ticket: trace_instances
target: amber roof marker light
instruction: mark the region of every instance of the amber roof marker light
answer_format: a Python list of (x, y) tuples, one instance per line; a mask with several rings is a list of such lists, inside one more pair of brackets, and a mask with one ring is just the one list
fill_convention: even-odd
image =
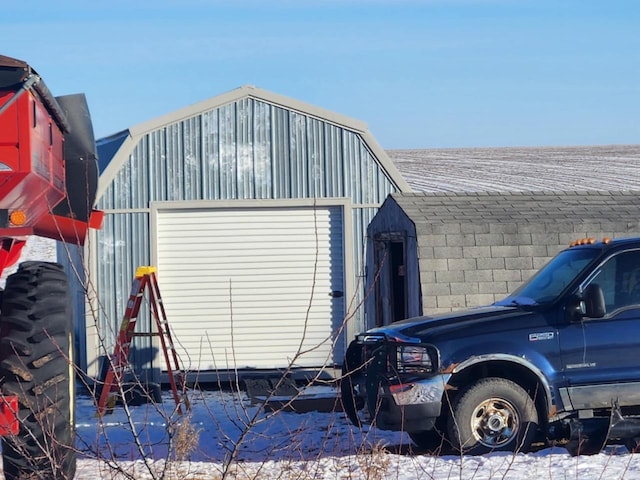
[[(572, 247), (583, 245), (589, 245), (597, 243), (597, 240), (593, 237), (585, 237), (587, 238), (582, 238), (571, 241), (569, 245), (570, 249)], [(601, 241), (605, 245), (610, 243), (614, 240), (610, 237), (603, 237)]]

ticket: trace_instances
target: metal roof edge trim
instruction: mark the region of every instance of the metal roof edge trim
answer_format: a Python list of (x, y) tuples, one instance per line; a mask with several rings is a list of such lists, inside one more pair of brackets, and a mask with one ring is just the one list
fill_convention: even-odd
[(369, 147), (383, 170), (400, 191), (407, 194), (414, 191), (383, 148), (379, 144), (372, 133), (368, 129), (360, 134), (364, 141)]
[(364, 132), (368, 130), (367, 124), (360, 120), (337, 113), (333, 111), (316, 106), (291, 97), (261, 89), (254, 86), (247, 85), (241, 88), (246, 89), (251, 97), (279, 106), (305, 114), (353, 130), (360, 132)]
[(197, 115), (202, 112), (215, 109), (245, 97), (249, 97), (279, 106), (334, 123), (341, 126), (360, 132), (366, 131), (368, 127), (364, 122), (297, 100), (293, 98), (278, 94), (249, 85), (245, 85), (232, 90), (155, 118), (131, 127), (129, 129), (133, 135), (141, 135), (163, 127)]

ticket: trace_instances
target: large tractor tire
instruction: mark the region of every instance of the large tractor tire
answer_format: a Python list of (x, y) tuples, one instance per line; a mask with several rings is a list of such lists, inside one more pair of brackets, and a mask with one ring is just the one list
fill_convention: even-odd
[(74, 416), (74, 379), (71, 352), (73, 341), (73, 331), (70, 294), (66, 276), (60, 264), (41, 262), (26, 262), (21, 264), (17, 272), (8, 277), (4, 293), (0, 318), (0, 375), (2, 394), (17, 396), (19, 401), (18, 417), (20, 426), (18, 434), (2, 438), (3, 469), (6, 480), (20, 480), (31, 479), (68, 480), (74, 478), (76, 467)]

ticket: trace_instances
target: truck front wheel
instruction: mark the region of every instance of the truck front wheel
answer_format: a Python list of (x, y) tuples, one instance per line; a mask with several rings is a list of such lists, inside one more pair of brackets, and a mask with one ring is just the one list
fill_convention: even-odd
[(3, 470), (6, 480), (41, 478), (52, 480), (72, 479), (76, 469), (76, 452), (74, 448), (73, 407), (73, 361), (70, 357), (73, 330), (69, 289), (66, 275), (60, 265), (46, 262), (26, 262), (21, 264), (17, 272), (8, 277), (3, 297), (0, 325), (0, 378), (2, 382), (2, 394), (17, 396), (19, 404), (19, 434), (2, 439)]
[(449, 437), (454, 446), (463, 453), (478, 454), (501, 450), (516, 451), (528, 451), (535, 437), (538, 426), (538, 415), (534, 402), (524, 389), (512, 381), (500, 378), (485, 378), (463, 389), (453, 402), (448, 422)]

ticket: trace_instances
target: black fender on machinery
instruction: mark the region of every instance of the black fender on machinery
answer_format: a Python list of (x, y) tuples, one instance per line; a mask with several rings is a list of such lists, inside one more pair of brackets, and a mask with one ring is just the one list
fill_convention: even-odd
[(56, 97), (58, 103), (62, 109), (70, 126), (69, 132), (65, 133), (64, 153), (65, 159), (67, 200), (60, 203), (53, 209), (53, 214), (65, 217), (70, 217), (88, 224), (96, 196), (99, 176), (96, 147), (91, 119), (85, 94), (74, 94)]

